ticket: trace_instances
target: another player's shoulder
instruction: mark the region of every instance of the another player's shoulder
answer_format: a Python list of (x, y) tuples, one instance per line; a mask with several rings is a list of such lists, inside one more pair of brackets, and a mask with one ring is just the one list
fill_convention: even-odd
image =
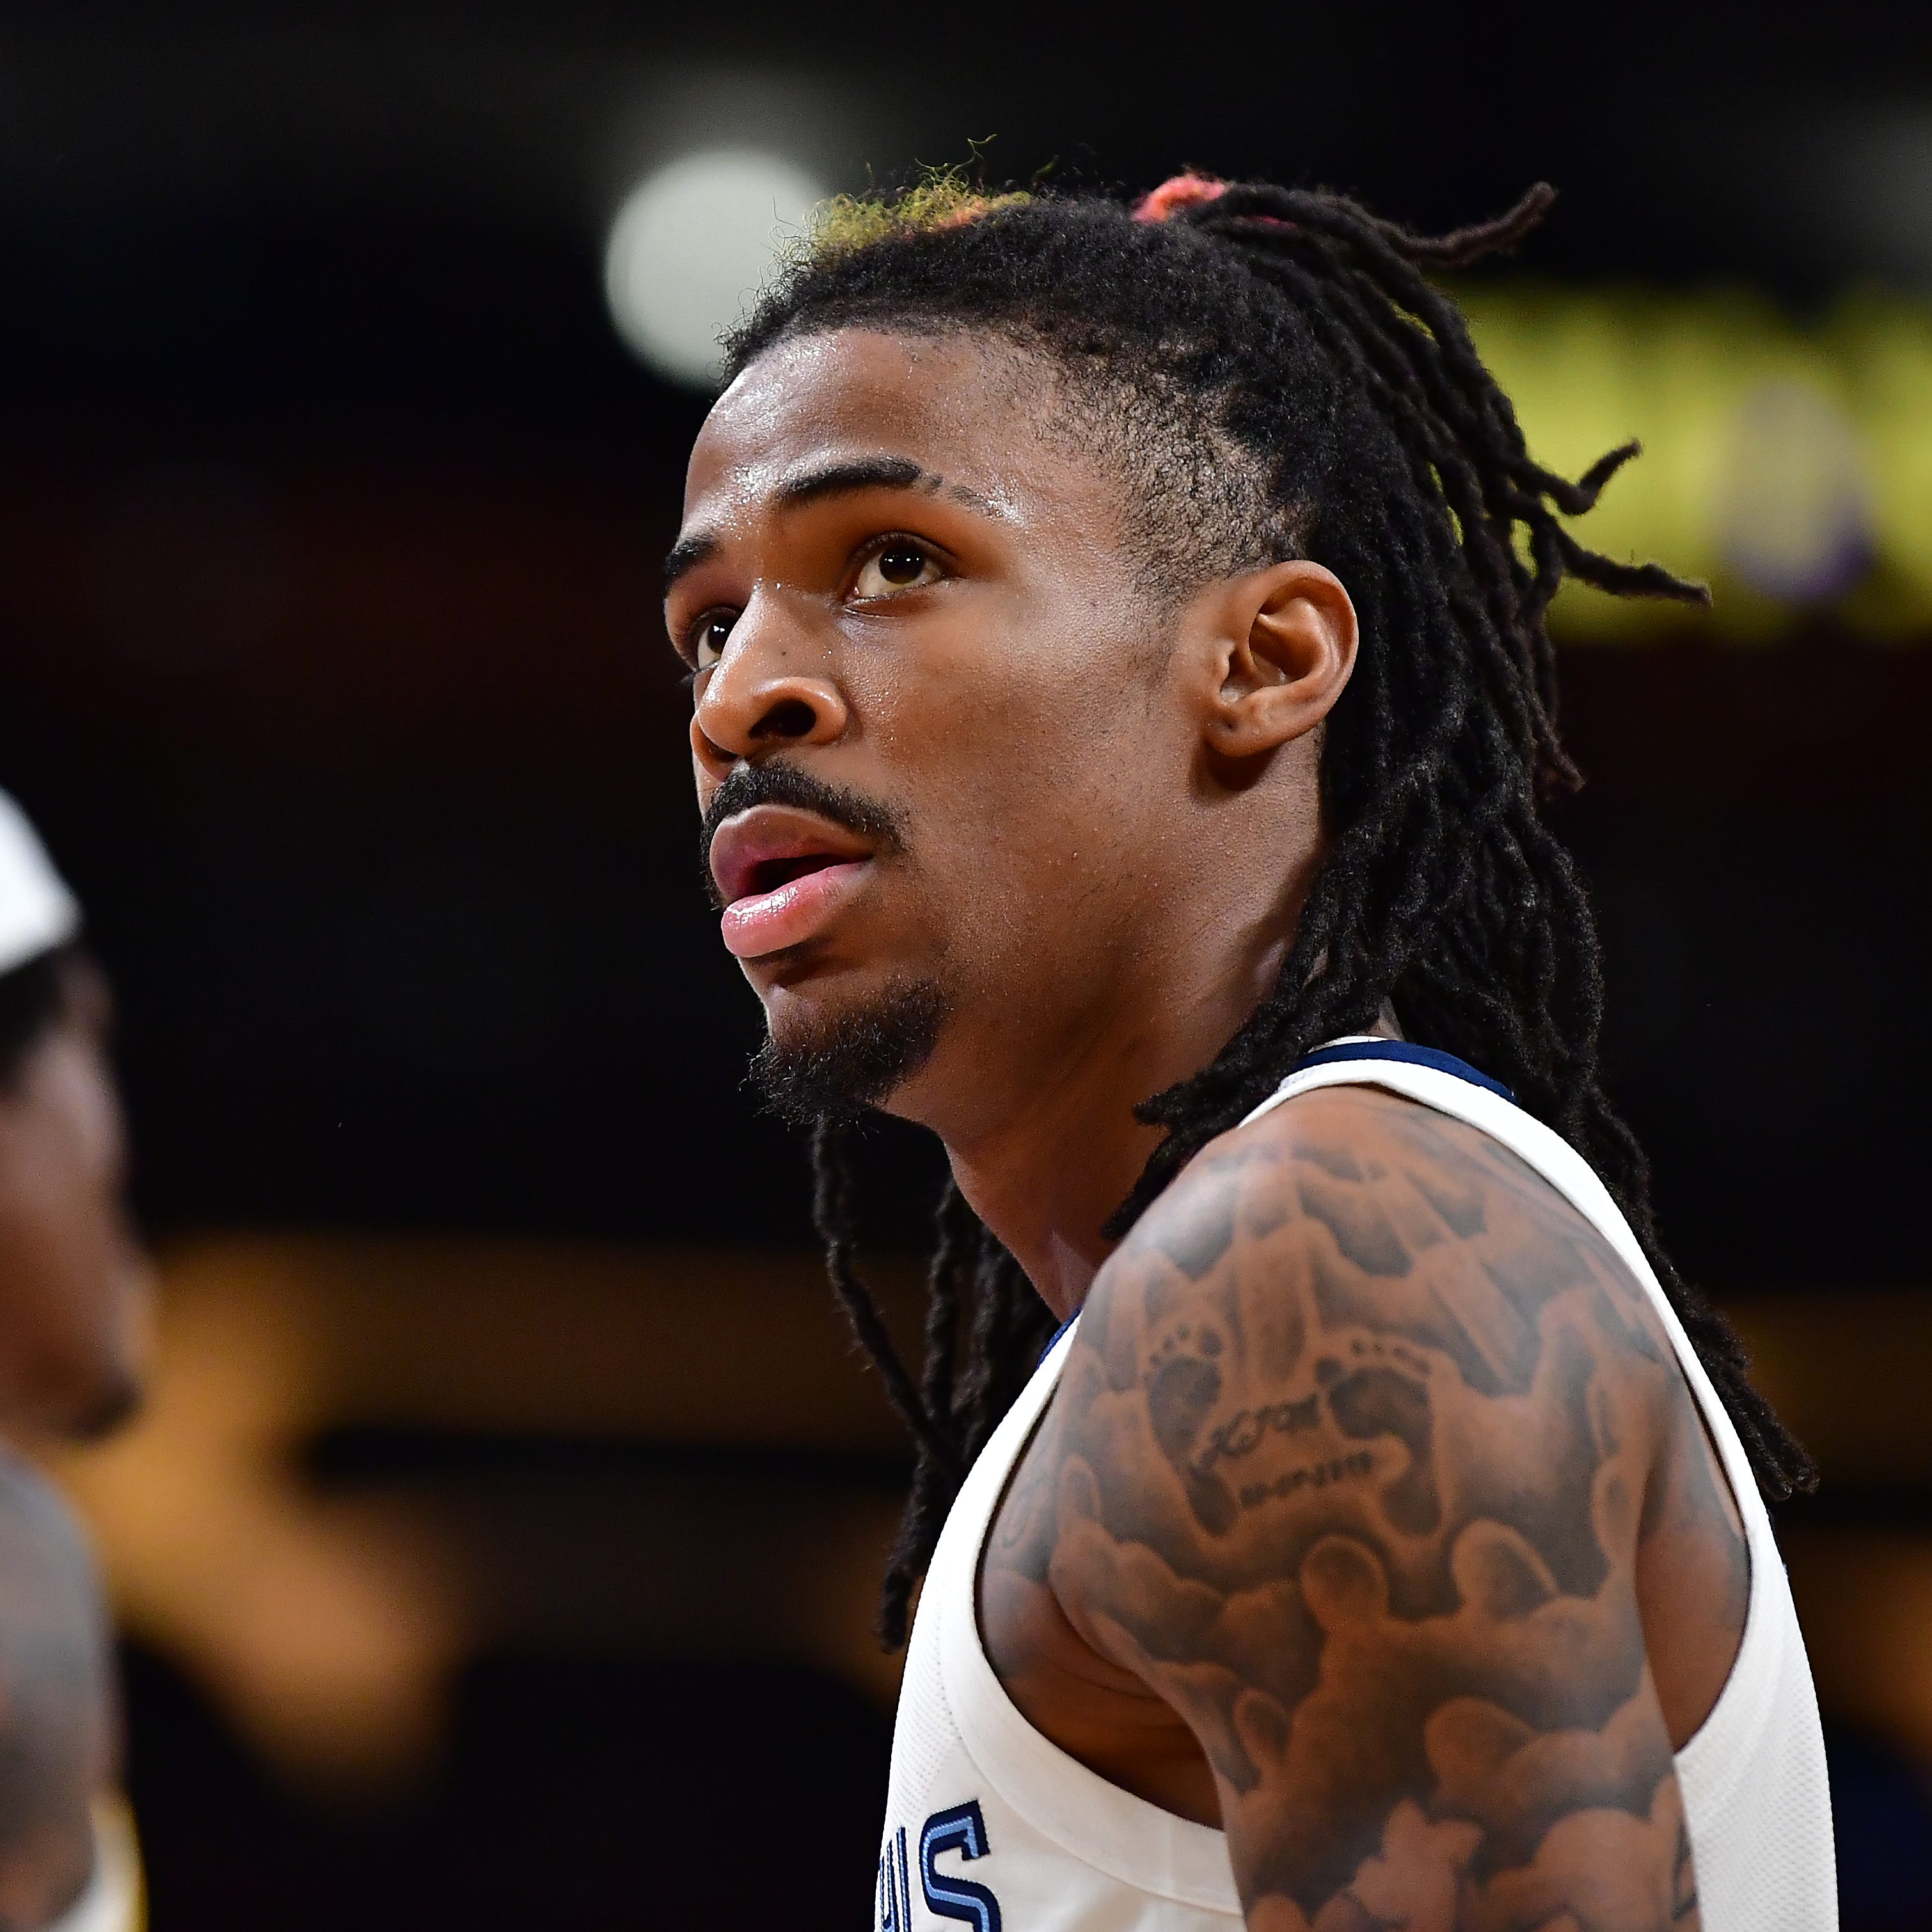
[(10, 1450), (0, 1450), (0, 1648), (18, 1638), (21, 1630), (47, 1628), (94, 1636), (100, 1617), (100, 1586), (84, 1534), (66, 1501), (40, 1472)]

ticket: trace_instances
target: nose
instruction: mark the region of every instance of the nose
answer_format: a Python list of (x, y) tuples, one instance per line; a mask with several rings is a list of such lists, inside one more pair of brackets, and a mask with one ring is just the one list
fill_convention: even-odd
[(740, 616), (694, 708), (691, 730), (693, 752), (700, 764), (722, 779), (738, 761), (775, 748), (832, 742), (844, 733), (850, 721), (846, 700), (816, 650), (784, 624), (782, 612), (753, 608)]

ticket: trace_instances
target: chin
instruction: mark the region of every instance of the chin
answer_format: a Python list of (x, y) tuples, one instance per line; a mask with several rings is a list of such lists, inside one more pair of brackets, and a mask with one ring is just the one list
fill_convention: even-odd
[(790, 991), (766, 1001), (768, 1036), (751, 1065), (752, 1079), (768, 1106), (788, 1119), (803, 1122), (877, 1111), (932, 1057), (950, 1012), (950, 1003), (938, 980), (895, 979), (859, 996), (821, 1001)]
[(36, 1378), (34, 1385), (20, 1392), (18, 1402), (23, 1420), (35, 1432), (74, 1442), (89, 1442), (109, 1435), (128, 1420), (140, 1407), (146, 1392), (143, 1378), (130, 1360), (104, 1356), (69, 1366), (58, 1374), (49, 1372)]
[(111, 1434), (130, 1420), (140, 1408), (146, 1394), (143, 1382), (133, 1370), (124, 1365), (112, 1376), (103, 1378), (74, 1408), (60, 1432), (76, 1442), (92, 1442)]

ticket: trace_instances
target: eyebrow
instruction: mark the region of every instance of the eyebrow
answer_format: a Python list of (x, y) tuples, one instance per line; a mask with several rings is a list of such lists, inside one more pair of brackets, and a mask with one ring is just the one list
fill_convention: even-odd
[(718, 547), (717, 538), (705, 533), (697, 533), (680, 538), (667, 554), (664, 566), (664, 588), (667, 596), (681, 578), (712, 556)]
[[(777, 487), (772, 501), (780, 509), (792, 509), (836, 496), (874, 489), (894, 489), (945, 496), (977, 514), (991, 518), (998, 514), (993, 503), (981, 494), (927, 470), (911, 458), (896, 455), (878, 455), (832, 462), (794, 476)], [(680, 578), (716, 554), (719, 540), (712, 534), (699, 531), (681, 538), (668, 553), (664, 563), (664, 586), (667, 595)]]

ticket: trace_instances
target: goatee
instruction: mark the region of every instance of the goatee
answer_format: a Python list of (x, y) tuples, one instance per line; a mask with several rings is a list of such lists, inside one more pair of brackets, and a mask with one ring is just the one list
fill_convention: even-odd
[(947, 1016), (947, 1003), (937, 982), (922, 980), (892, 987), (865, 1008), (837, 1015), (804, 1036), (779, 1041), (769, 1036), (750, 1064), (750, 1079), (770, 1108), (795, 1124), (808, 1125), (824, 1118), (853, 1119), (876, 1106), (920, 1069), (932, 1055)]

